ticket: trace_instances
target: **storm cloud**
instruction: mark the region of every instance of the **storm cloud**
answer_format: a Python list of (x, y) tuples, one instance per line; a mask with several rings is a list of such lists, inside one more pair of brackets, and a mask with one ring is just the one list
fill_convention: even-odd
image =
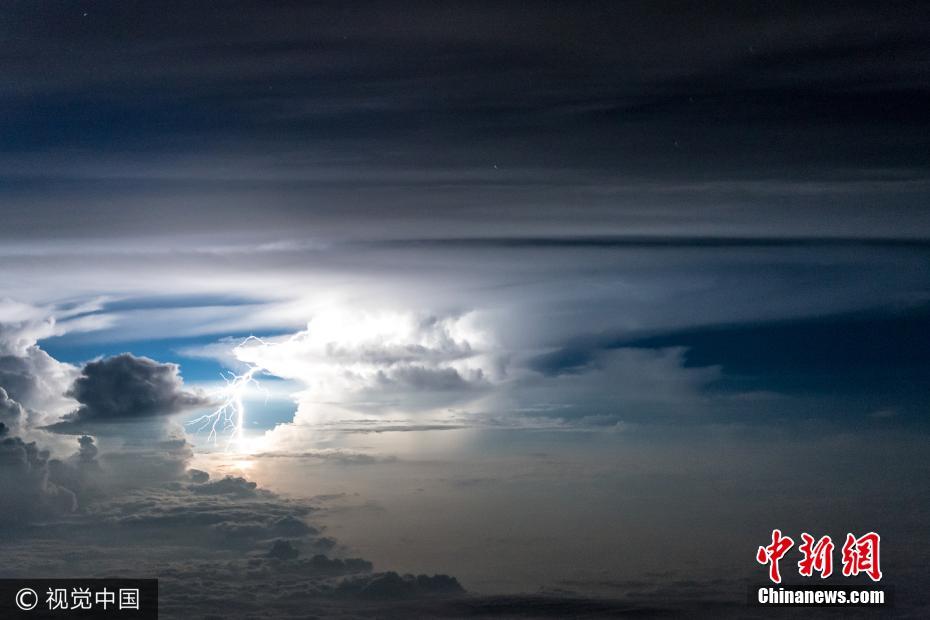
[(210, 405), (209, 399), (203, 395), (184, 390), (177, 363), (160, 363), (145, 357), (138, 357), (125, 353), (112, 357), (87, 363), (67, 394), (79, 403), (78, 409), (64, 418), (62, 425), (51, 427), (57, 429), (93, 422), (119, 422), (173, 415), (186, 410)]
[(38, 447), (35, 442), (25, 442), (19, 437), (9, 437), (0, 432), (0, 521), (8, 527), (12, 525), (25, 525), (32, 520), (58, 516), (74, 511), (77, 507), (77, 501), (74, 492), (49, 480), (49, 452)]

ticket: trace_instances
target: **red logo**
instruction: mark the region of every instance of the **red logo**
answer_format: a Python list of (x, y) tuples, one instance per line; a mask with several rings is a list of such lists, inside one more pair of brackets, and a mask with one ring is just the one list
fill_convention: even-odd
[[(847, 534), (846, 541), (842, 548), (842, 575), (848, 577), (864, 573), (877, 583), (882, 577), (880, 566), (880, 536), (873, 531), (857, 538), (852, 532)], [(802, 557), (797, 563), (800, 576), (811, 577), (817, 571), (822, 579), (829, 577), (833, 572), (833, 553), (835, 546), (830, 536), (824, 536), (817, 540), (807, 532), (801, 534), (802, 543), (797, 547)], [(773, 529), (770, 545), (758, 547), (756, 558), (757, 562), (769, 566), (769, 579), (775, 583), (782, 583), (779, 562), (794, 545), (794, 540), (782, 534), (781, 530)]]
[(783, 537), (780, 530), (776, 529), (772, 533), (772, 541), (770, 545), (758, 548), (756, 559), (761, 565), (769, 564), (769, 579), (775, 583), (781, 583), (781, 578), (779, 570), (779, 561), (793, 545), (794, 541), (789, 537)]
[(870, 532), (857, 539), (852, 533), (847, 534), (846, 541), (842, 549), (842, 575), (847, 576), (855, 576), (861, 572), (866, 574), (874, 581), (879, 581), (882, 577), (879, 560), (880, 544), (880, 536), (876, 533)]
[(815, 570), (820, 573), (821, 578), (828, 578), (833, 573), (833, 561), (832, 556), (834, 545), (830, 536), (824, 536), (814, 544), (814, 537), (807, 533), (802, 533), (801, 537), (803, 541), (798, 550), (805, 556), (798, 562), (800, 575), (810, 577)]

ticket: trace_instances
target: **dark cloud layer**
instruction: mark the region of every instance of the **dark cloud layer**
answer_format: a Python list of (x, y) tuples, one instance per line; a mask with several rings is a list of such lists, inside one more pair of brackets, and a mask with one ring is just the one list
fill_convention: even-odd
[(7, 527), (24, 524), (31, 520), (53, 517), (76, 510), (77, 502), (74, 491), (61, 486), (50, 480), (50, 466), (64, 467), (59, 461), (49, 461), (49, 451), (39, 449), (35, 442), (25, 442), (19, 437), (4, 436), (5, 433), (0, 433), (0, 522)]
[[(820, 233), (926, 237), (930, 224), (921, 208), (928, 195), (926, 131), (930, 122), (925, 57), (930, 41), (925, 6), (909, 2), (734, 6), (727, 2), (593, 2), (580, 9), (572, 2), (486, 3), (416, 2), (399, 9), (391, 2), (371, 0), (351, 3), (236, 3), (234, 9), (209, 5), (103, 2), (87, 7), (14, 3), (1, 27), (5, 63), (0, 100), (5, 149), (0, 166), (6, 203), (31, 205), (28, 211), (14, 209), (1, 234), (9, 236), (76, 236), (139, 231), (254, 232), (256, 204), (265, 230), (347, 236), (486, 234), (490, 217), (498, 234), (627, 232), (724, 235)], [(394, 215), (391, 230), (371, 224), (371, 216)], [(56, 208), (64, 197), (87, 207), (64, 212)], [(424, 228), (418, 220), (427, 208), (433, 223)]]
[[(282, 498), (239, 476), (212, 480), (201, 470), (166, 472), (162, 480), (138, 476), (110, 453), (101, 453), (92, 437), (82, 435), (70, 460), (54, 460), (35, 443), (9, 436), (6, 426), (0, 427), (0, 520), (5, 532), (0, 539), (4, 560), (2, 576), (33, 574), (54, 575), (60, 570), (89, 577), (119, 574), (159, 575), (161, 613), (170, 618), (210, 617), (211, 612), (227, 617), (252, 617), (257, 611), (272, 617), (290, 617), (313, 608), (328, 616), (341, 616), (346, 607), (459, 596), (465, 592), (455, 578), (444, 575), (400, 575), (395, 572), (375, 572), (372, 563), (360, 558), (342, 557), (343, 547), (306, 521), (318, 508), (309, 502)], [(145, 447), (165, 461), (175, 461), (185, 441), (164, 441)], [(126, 451), (146, 460), (145, 451)]]
[[(250, 617), (259, 612), (269, 617), (306, 616), (308, 608), (336, 618), (357, 604), (376, 605), (463, 596), (464, 590), (455, 578), (444, 575), (400, 575), (395, 572), (375, 572), (372, 563), (360, 558), (341, 557), (342, 547), (306, 521), (318, 508), (307, 502), (282, 498), (242, 478), (209, 479), (205, 472), (194, 470), (189, 475), (154, 484), (139, 479), (132, 485), (113, 486), (114, 477), (126, 474), (119, 468), (108, 470), (106, 458), (102, 466), (96, 462), (97, 449), (92, 438), (84, 436), (78, 442), (79, 448), (69, 463), (49, 459), (48, 453), (16, 437), (0, 437), (0, 522), (12, 536), (0, 540), (4, 554), (3, 576), (31, 574), (40, 569), (46, 577), (61, 571), (87, 576), (119, 574), (159, 575), (161, 613), (170, 618), (210, 617), (211, 612), (227, 618)], [(65, 565), (60, 562), (63, 557), (73, 558)]]

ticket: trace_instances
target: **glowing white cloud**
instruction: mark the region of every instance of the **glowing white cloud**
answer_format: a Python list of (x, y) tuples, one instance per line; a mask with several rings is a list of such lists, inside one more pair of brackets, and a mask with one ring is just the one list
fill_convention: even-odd
[(315, 315), (306, 329), (287, 337), (266, 340), (250, 339), (233, 349), (236, 360), (275, 376), (298, 381), (307, 388), (299, 395), (302, 412), (311, 404), (335, 406), (358, 411), (397, 410), (398, 395), (403, 394), (403, 410), (429, 408), (457, 401), (501, 379), (502, 372), (491, 337), (478, 326), (477, 318), (473, 314), (439, 317), (396, 311), (369, 312), (342, 307), (333, 307)]

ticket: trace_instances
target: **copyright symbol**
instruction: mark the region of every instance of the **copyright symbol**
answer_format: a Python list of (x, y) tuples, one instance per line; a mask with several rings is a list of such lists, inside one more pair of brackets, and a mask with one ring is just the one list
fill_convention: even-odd
[(38, 602), (38, 597), (35, 591), (30, 588), (22, 588), (17, 592), (15, 599), (16, 604), (21, 610), (28, 611), (34, 609)]

